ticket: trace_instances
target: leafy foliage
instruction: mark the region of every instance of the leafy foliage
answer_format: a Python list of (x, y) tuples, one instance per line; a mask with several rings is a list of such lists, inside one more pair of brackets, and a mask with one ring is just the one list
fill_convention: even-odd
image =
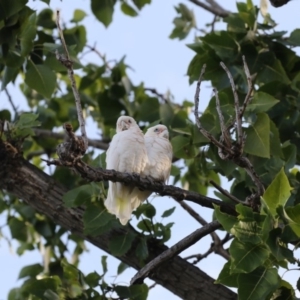
[[(215, 206), (214, 216), (233, 238), (229, 248), (230, 259), (222, 269), (216, 282), (237, 288), (239, 299), (295, 299), (294, 287), (279, 276), (278, 268), (289, 269), (289, 264), (298, 265), (297, 250), (300, 237), (300, 174), (299, 170), (300, 148), (299, 138), (300, 118), (300, 58), (294, 50), (294, 46), (300, 46), (300, 30), (296, 29), (289, 35), (277, 31), (272, 19), (265, 19), (263, 23), (258, 22), (258, 9), (249, 1), (237, 3), (237, 11), (225, 18), (226, 30), (197, 33), (194, 43), (187, 46), (195, 53), (187, 69), (190, 84), (198, 79), (202, 65), (207, 64), (205, 79), (218, 89), (224, 120), (228, 125), (234, 116), (233, 98), (229, 80), (219, 66), (220, 60), (226, 64), (233, 75), (238, 95), (243, 99), (247, 93), (247, 82), (243, 70), (242, 56), (244, 55), (254, 78), (255, 89), (252, 100), (245, 113), (243, 124), (247, 137), (244, 150), (266, 189), (261, 201), (261, 209), (257, 211), (241, 204), (236, 205), (237, 216), (227, 215)], [(66, 42), (76, 69), (81, 71), (75, 77), (86, 116), (92, 118), (102, 133), (103, 141), (108, 142), (114, 133), (116, 119), (123, 113), (133, 116), (143, 128), (162, 122), (169, 128), (174, 155), (178, 160), (172, 167), (172, 184), (179, 184), (192, 191), (206, 195), (211, 179), (220, 184), (220, 175), (232, 181), (231, 194), (244, 201), (256, 187), (243, 169), (235, 166), (233, 162), (221, 160), (216, 150), (198, 130), (190, 114), (193, 103), (185, 100), (181, 105), (174, 103), (172, 98), (164, 99), (158, 94), (149, 94), (143, 83), (134, 86), (127, 75), (128, 66), (124, 59), (111, 63), (101, 56), (101, 63), (82, 63), (79, 58), (86, 46), (86, 29), (83, 23), (86, 13), (81, 10), (76, 10), (71, 21), (67, 23), (64, 32)], [(6, 121), (10, 138), (21, 141), (25, 157), (39, 151), (53, 157), (57, 141), (35, 135), (35, 129), (39, 126), (44, 129), (60, 128), (64, 122), (69, 122), (77, 130), (78, 124), (72, 90), (66, 70), (55, 58), (55, 51), (62, 52), (53, 18), (54, 12), (49, 8), (37, 13), (29, 8), (26, 0), (0, 1), (0, 66), (1, 90), (5, 89), (10, 82), (15, 83), (18, 77), (21, 81), (20, 88), (32, 110), (14, 116), (7, 110), (0, 110), (0, 119)], [(95, 272), (85, 275), (78, 269), (80, 256), (86, 249), (83, 240), (65, 230), (18, 199), (4, 191), (0, 196), (0, 213), (6, 216), (12, 239), (18, 242), (17, 254), (36, 249), (48, 249), (44, 265), (37, 263), (24, 267), (18, 275), (23, 281), (21, 287), (12, 289), (8, 299), (108, 299), (112, 296), (140, 300), (147, 299), (148, 287), (144, 284), (127, 287), (106, 283), (107, 267), (106, 255), (101, 258), (102, 274)], [(84, 206), (84, 233), (89, 236), (96, 236), (122, 226), (107, 212), (103, 204), (107, 189), (107, 184), (87, 183), (67, 169), (56, 168), (52, 176), (71, 190), (63, 198), (66, 207)], [(165, 243), (170, 239), (173, 222), (167, 221), (176, 208), (171, 207), (158, 217), (156, 208), (148, 201), (135, 211), (133, 218), (137, 220), (136, 234), (124, 235), (121, 230), (119, 235), (112, 237), (108, 250), (116, 257), (129, 253), (133, 244), (137, 245), (134, 254), (143, 266), (149, 258), (149, 241), (155, 239), (160, 243)], [(106, 27), (110, 25), (118, 2), (123, 13), (134, 18), (151, 0), (118, 1), (114, 0), (91, 0), (91, 9), (96, 18)], [(183, 40), (196, 26), (195, 16), (192, 10), (182, 3), (175, 7), (177, 15), (169, 38)], [(221, 130), (216, 110), (215, 97), (212, 98), (200, 118), (201, 123), (214, 137), (219, 138)], [(105, 156), (101, 154), (95, 159), (95, 150), (90, 150), (84, 158), (87, 163), (104, 167)], [(43, 169), (44, 165), (40, 158), (31, 157), (31, 162)], [(115, 274), (120, 275), (128, 266), (121, 262)], [(216, 191), (216, 196), (227, 202), (231, 201)], [(70, 249), (65, 245), (69, 242), (75, 244)], [(69, 250), (72, 259), (67, 259)]]

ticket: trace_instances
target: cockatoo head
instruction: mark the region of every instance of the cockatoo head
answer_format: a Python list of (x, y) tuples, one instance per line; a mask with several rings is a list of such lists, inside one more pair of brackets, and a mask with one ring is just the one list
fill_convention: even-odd
[(146, 132), (145, 136), (153, 136), (158, 135), (160, 137), (164, 138), (169, 139), (169, 133), (167, 127), (164, 125), (160, 125), (162, 124), (152, 127), (148, 128), (147, 132)]
[(118, 118), (117, 123), (116, 129), (117, 133), (127, 130), (131, 127), (137, 125), (135, 120), (131, 117), (127, 116), (122, 116)]

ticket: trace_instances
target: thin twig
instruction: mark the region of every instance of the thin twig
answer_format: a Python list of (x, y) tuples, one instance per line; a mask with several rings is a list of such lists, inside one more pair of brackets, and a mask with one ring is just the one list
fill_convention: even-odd
[(97, 50), (96, 45), (96, 43), (94, 46), (86, 45), (84, 46), (87, 47), (89, 49), (93, 52), (97, 54), (101, 59), (107, 68), (107, 69), (112, 70), (112, 66), (111, 68), (107, 61), (104, 54), (103, 56), (99, 50)]
[(15, 114), (15, 117), (18, 116), (18, 111), (15, 105), (9, 92), (7, 88), (4, 89), (4, 90), (7, 96), (8, 100), (10, 103), (12, 107)]
[(196, 254), (190, 255), (184, 258), (186, 260), (192, 259), (195, 258), (195, 260), (191, 263), (196, 264), (201, 260), (205, 258), (214, 252), (214, 253), (219, 255), (223, 257), (224, 259), (228, 260), (230, 259), (230, 255), (229, 254), (223, 247), (226, 242), (227, 242), (234, 237), (229, 234), (225, 234), (227, 235), (221, 240), (219, 245), (212, 244), (210, 248), (203, 254)]
[(219, 97), (218, 95), (218, 91), (215, 89), (213, 89), (214, 95), (215, 93), (216, 103), (216, 107), (220, 122), (221, 130), (221, 135), (222, 139), (225, 143), (225, 145), (229, 148), (230, 148), (231, 144), (230, 136), (225, 124), (224, 117), (221, 110)]
[(230, 199), (237, 203), (240, 203), (245, 204), (245, 202), (240, 200), (231, 194), (226, 190), (224, 189), (215, 182), (212, 180), (210, 180), (209, 183), (213, 185), (217, 190)]
[(236, 120), (237, 136), (237, 141), (238, 145), (241, 145), (242, 143), (243, 137), (242, 124), (240, 114), (239, 102), (239, 98), (237, 92), (236, 86), (233, 79), (232, 75), (229, 70), (223, 62), (220, 63), (220, 64), (227, 74), (227, 78), (228, 77), (232, 88), (234, 99), (234, 105), (236, 117), (235, 122)]
[(76, 83), (74, 76), (73, 63), (70, 58), (66, 43), (63, 34), (63, 32), (60, 26), (60, 13), (58, 9), (56, 12), (56, 23), (60, 36), (63, 47), (65, 51), (65, 56), (67, 57), (63, 57), (58, 53), (56, 53), (56, 56), (59, 61), (67, 68), (68, 72), (69, 79), (70, 79), (75, 101), (78, 117), (79, 124), (83, 141), (84, 142), (85, 150), (88, 148), (88, 140), (85, 127), (85, 121), (83, 115), (82, 107), (81, 105), (79, 93), (77, 88)]
[(131, 285), (143, 282), (144, 278), (148, 277), (150, 273), (154, 271), (159, 272), (158, 267), (168, 260), (186, 249), (197, 242), (202, 238), (213, 231), (221, 227), (220, 222), (214, 221), (210, 223), (195, 231), (174, 245), (151, 261), (147, 264), (133, 277), (131, 281)]
[[(228, 260), (229, 258), (228, 259), (229, 256), (227, 252), (223, 247), (222, 241), (220, 239), (216, 232), (212, 231), (210, 234), (212, 238), (213, 242), (211, 246), (214, 250), (213, 251), (223, 257)], [(190, 206), (184, 201), (177, 201), (189, 214), (203, 226), (205, 226), (208, 224), (205, 219), (202, 218), (198, 213), (193, 210), (191, 206)]]
[(251, 99), (251, 95), (253, 90), (252, 78), (247, 64), (245, 58), (245, 56), (242, 56), (244, 68), (244, 71), (246, 75), (248, 87), (248, 90), (246, 96), (244, 100), (243, 106), (240, 112), (240, 119), (243, 116), (246, 109), (246, 108), (250, 102), (252, 98)]
[[(198, 222), (203, 226), (207, 225), (208, 224), (205, 219), (204, 219), (190, 206), (184, 201), (177, 201), (181, 206), (184, 209)], [(217, 243), (221, 240), (219, 239), (218, 235), (215, 232), (211, 232), (210, 235), (211, 235), (214, 242)]]
[(145, 91), (148, 91), (156, 95), (160, 98), (166, 103), (168, 103), (168, 99), (162, 94), (158, 92), (155, 88), (144, 88)]
[[(223, 149), (224, 145), (223, 145), (218, 141), (207, 131), (203, 128), (200, 122), (199, 115), (199, 102), (200, 88), (203, 76), (205, 72), (206, 65), (204, 64), (201, 70), (199, 78), (197, 83), (195, 95), (194, 100), (195, 104), (195, 108), (194, 113), (197, 126), (201, 133), (208, 139), (212, 142), (218, 147), (222, 149)], [(229, 151), (231, 151), (230, 148)]]

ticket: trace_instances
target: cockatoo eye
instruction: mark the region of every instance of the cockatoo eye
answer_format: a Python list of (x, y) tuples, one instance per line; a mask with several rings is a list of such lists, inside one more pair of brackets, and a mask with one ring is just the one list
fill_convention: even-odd
[(154, 132), (158, 132), (159, 130), (157, 127), (154, 131)]
[(128, 119), (128, 123), (131, 123), (131, 121), (132, 120)]

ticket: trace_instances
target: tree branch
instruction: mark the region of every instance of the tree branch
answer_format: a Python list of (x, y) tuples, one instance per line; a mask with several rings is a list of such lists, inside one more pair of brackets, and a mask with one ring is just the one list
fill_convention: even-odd
[[(195, 111), (194, 113), (197, 126), (200, 132), (214, 144), (218, 149), (218, 153), (221, 159), (226, 160), (230, 160), (240, 167), (244, 169), (250, 177), (253, 182), (256, 186), (257, 190), (247, 197), (246, 202), (250, 204), (253, 208), (257, 209), (260, 204), (260, 198), (264, 192), (264, 187), (253, 166), (247, 157), (242, 155), (246, 137), (243, 133), (242, 126), (242, 114), (245, 110), (248, 103), (250, 102), (252, 89), (251, 77), (249, 71), (245, 58), (243, 56), (244, 70), (247, 77), (248, 87), (248, 91), (244, 101), (243, 109), (240, 109), (239, 105), (239, 100), (233, 78), (230, 72), (222, 61), (220, 64), (227, 74), (232, 88), (234, 98), (235, 118), (234, 122), (225, 128), (224, 120), (221, 109), (217, 91), (215, 91), (216, 101), (216, 106), (221, 126), (221, 137), (219, 142), (218, 140), (202, 127), (199, 119), (199, 115), (198, 111), (199, 107), (199, 98), (201, 81), (205, 71), (205, 65), (202, 67), (195, 91)], [(236, 128), (236, 139), (234, 142), (230, 137), (230, 130), (232, 127)]]
[(222, 17), (227, 17), (230, 13), (231, 12), (227, 10), (220, 6), (219, 4), (212, 0), (206, 0), (209, 4), (210, 5), (206, 4), (199, 0), (189, 0), (189, 1), (202, 8), (217, 16)]
[[(67, 167), (71, 167), (79, 173), (81, 177), (89, 181), (95, 182), (99, 182), (104, 180), (109, 181), (116, 182), (120, 182), (126, 184), (133, 184), (137, 187), (142, 190), (148, 190), (157, 193), (162, 196), (169, 196), (173, 197), (177, 201), (187, 200), (195, 203), (202, 206), (210, 208), (214, 208), (213, 205), (216, 205), (220, 207), (222, 211), (231, 215), (235, 215), (237, 214), (233, 206), (216, 199), (201, 195), (195, 192), (190, 191), (186, 190), (170, 185), (165, 185), (164, 183), (154, 180), (150, 177), (142, 177), (137, 174), (133, 173), (123, 173), (113, 170), (105, 170), (101, 168), (94, 168), (88, 165), (80, 159), (76, 159), (72, 162), (68, 161), (66, 162)], [(61, 162), (53, 160), (54, 161), (45, 161), (48, 165), (52, 164), (62, 166)]]
[[(33, 208), (39, 212), (47, 216), (57, 224), (95, 245), (110, 254), (109, 245), (112, 237), (129, 234), (133, 231), (140, 238), (139, 233), (135, 232), (130, 226), (113, 229), (98, 236), (88, 236), (84, 235), (84, 229), (83, 218), (84, 210), (81, 208), (69, 208), (65, 207), (61, 197), (68, 191), (58, 183), (51, 177), (22, 158), (20, 153), (12, 146), (6, 142), (0, 141), (0, 188), (27, 202)], [(165, 265), (152, 273), (149, 277), (178, 296), (186, 300), (194, 300), (198, 299), (207, 300), (232, 300), (237, 298), (235, 293), (223, 286), (214, 284), (214, 280), (198, 268), (192, 265), (181, 258), (176, 256)], [(138, 243), (134, 241), (132, 245), (132, 249), (118, 258), (125, 263), (138, 270), (142, 267), (140, 260), (135, 255), (136, 247)], [(148, 242), (149, 256), (146, 262), (150, 261), (168, 249), (157, 240), (151, 238)]]
[(70, 58), (67, 47), (60, 24), (60, 13), (58, 9), (56, 12), (56, 23), (59, 33), (63, 47), (64, 48), (66, 57), (65, 58), (57, 52), (56, 53), (56, 58), (67, 68), (68, 74), (73, 92), (75, 100), (76, 107), (78, 118), (80, 128), (81, 132), (81, 137), (83, 141), (84, 147), (85, 148), (81, 150), (84, 154), (88, 147), (88, 140), (85, 127), (85, 121), (83, 115), (81, 103), (79, 94), (74, 76), (73, 63)]
[(148, 277), (151, 272), (173, 257), (186, 249), (197, 242), (203, 237), (221, 227), (220, 223), (218, 221), (214, 221), (198, 229), (180, 241), (158, 256), (141, 269), (131, 280), (131, 284), (135, 284), (142, 283), (145, 278)]

